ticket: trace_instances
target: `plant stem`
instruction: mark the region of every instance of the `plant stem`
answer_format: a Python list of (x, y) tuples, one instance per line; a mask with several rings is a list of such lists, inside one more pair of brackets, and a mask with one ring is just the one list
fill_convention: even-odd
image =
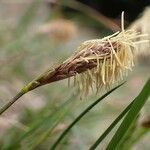
[(23, 95), (26, 94), (22, 91), (21, 91), (7, 103), (0, 109), (0, 115), (4, 112), (14, 103)]
[(21, 97), (26, 93), (38, 87), (39, 85), (40, 87), (40, 83), (35, 80), (34, 80), (31, 82), (23, 88), (22, 89), (20, 92), (7, 103), (0, 109), (0, 116), (2, 114), (11, 106)]

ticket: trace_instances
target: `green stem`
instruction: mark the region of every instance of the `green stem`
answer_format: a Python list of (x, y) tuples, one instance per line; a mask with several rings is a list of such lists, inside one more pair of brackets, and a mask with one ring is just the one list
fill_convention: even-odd
[(14, 97), (6, 104), (0, 109), (0, 115), (3, 113), (14, 103), (23, 95), (26, 94), (22, 91), (21, 91)]
[(115, 90), (124, 84), (124, 83), (121, 84), (115, 87), (106, 93), (97, 100), (94, 102), (89, 106), (75, 119), (64, 131), (59, 137), (56, 142), (55, 142), (51, 148), (51, 150), (55, 150), (58, 145), (60, 142), (65, 136), (74, 125), (87, 113), (96, 105), (107, 96)]
[(31, 82), (26, 86), (14, 97), (0, 109), (0, 116), (2, 114), (11, 106), (21, 97), (26, 93), (34, 89), (40, 85), (40, 83), (35, 80)]

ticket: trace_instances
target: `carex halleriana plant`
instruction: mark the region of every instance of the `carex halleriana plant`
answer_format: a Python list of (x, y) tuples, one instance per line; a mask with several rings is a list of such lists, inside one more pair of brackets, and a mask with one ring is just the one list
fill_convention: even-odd
[(66, 60), (56, 67), (48, 70), (44, 73), (32, 81), (21, 89), (19, 93), (0, 109), (0, 115), (4, 112), (14, 103), (22, 96), (26, 93), (39, 87), (53, 82), (73, 77), (74, 77), (74, 83), (78, 88), (82, 96), (87, 95), (91, 89), (95, 87), (98, 92), (102, 88), (106, 88), (106, 89), (110, 88), (113, 84), (118, 82), (123, 79), (123, 77), (127, 75), (134, 65), (134, 54), (137, 50), (137, 43), (147, 42), (147, 40), (138, 40), (140, 36), (145, 38), (146, 34), (141, 34), (133, 30), (124, 30), (124, 18), (122, 13), (122, 28), (120, 32), (119, 31), (109, 36), (99, 39), (90, 40), (83, 42), (71, 56)]

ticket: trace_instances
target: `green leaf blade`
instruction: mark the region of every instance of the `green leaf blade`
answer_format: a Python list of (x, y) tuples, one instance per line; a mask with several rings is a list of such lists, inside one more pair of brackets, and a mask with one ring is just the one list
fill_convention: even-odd
[(150, 79), (149, 79), (138, 96), (136, 98), (131, 108), (121, 124), (117, 131), (110, 142), (107, 147), (107, 150), (113, 150), (118, 149), (116, 148), (120, 145), (119, 144), (125, 135), (127, 131), (130, 127), (138, 114), (147, 100), (150, 95)]
[(82, 112), (81, 112), (79, 116), (75, 118), (73, 122), (66, 128), (56, 141), (50, 149), (51, 150), (55, 150), (58, 145), (70, 130), (74, 125), (76, 125), (77, 122), (85, 116), (85, 114), (86, 114), (95, 106), (106, 97), (121, 86), (126, 82), (124, 82), (119, 85), (115, 87), (109, 91), (107, 92), (103, 95), (97, 100), (95, 101), (90, 105)]

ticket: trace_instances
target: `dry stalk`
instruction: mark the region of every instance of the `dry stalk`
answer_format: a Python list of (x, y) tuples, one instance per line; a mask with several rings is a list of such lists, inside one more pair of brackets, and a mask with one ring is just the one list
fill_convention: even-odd
[(40, 86), (50, 83), (68, 78), (74, 76), (74, 84), (77, 85), (83, 96), (88, 94), (91, 88), (96, 87), (97, 91), (102, 88), (110, 88), (111, 85), (123, 79), (123, 77), (127, 75), (129, 70), (131, 70), (134, 65), (133, 58), (134, 53), (136, 50), (136, 44), (148, 41), (146, 40), (135, 41), (137, 38), (146, 36), (147, 35), (142, 35), (133, 30), (129, 30), (125, 31), (124, 28), (124, 18), (122, 13), (122, 31), (106, 37), (102, 39), (98, 39), (86, 41), (80, 45), (72, 56), (57, 67), (53, 69), (47, 71), (39, 77), (32, 81), (19, 92), (14, 98), (0, 110), (0, 115), (8, 108), (18, 99), (24, 94)]

